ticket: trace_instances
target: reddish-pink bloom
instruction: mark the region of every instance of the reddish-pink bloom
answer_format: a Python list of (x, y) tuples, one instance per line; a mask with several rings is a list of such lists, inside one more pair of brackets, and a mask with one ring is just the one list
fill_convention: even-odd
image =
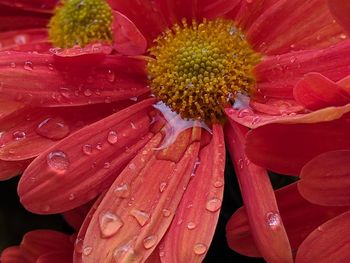
[[(294, 86), (294, 98), (307, 109), (315, 111), (302, 117), (285, 121), (279, 121), (250, 131), (247, 138), (247, 153), (251, 161), (276, 172), (293, 175), (300, 175), (300, 180), (296, 183), (276, 191), (277, 200), (292, 248), (295, 254), (297, 263), (310, 262), (348, 262), (350, 255), (347, 245), (350, 241), (349, 237), (350, 201), (349, 195), (350, 189), (350, 141), (348, 135), (350, 128), (350, 88), (348, 76), (336, 82), (317, 73), (308, 73)], [(254, 247), (247, 220), (246, 208), (241, 208), (232, 217), (227, 227), (227, 234), (231, 247), (243, 254), (251, 256), (259, 256), (259, 251)], [(348, 17), (350, 10), (350, 5), (341, 1), (328, 1), (329, 7), (337, 21), (344, 26), (346, 32), (350, 32), (350, 21)]]
[[(24, 170), (18, 189), (22, 202), (28, 210), (42, 214), (67, 212), (99, 196), (83, 224), (77, 237), (74, 258), (75, 262), (106, 262), (113, 258), (117, 263), (132, 260), (136, 262), (157, 262), (201, 262), (210, 244), (219, 213), (223, 191), (223, 177), (225, 154), (224, 133), (235, 165), (252, 231), (259, 253), (269, 262), (293, 262), (292, 254), (289, 242), (266, 171), (250, 162), (244, 151), (245, 135), (248, 130), (277, 120), (286, 122), (307, 118), (305, 107), (293, 98), (293, 89), (300, 80), (316, 73), (333, 81), (338, 81), (350, 74), (349, 61), (350, 42), (339, 25), (334, 22), (323, 0), (304, 1), (298, 0), (241, 1), (235, 0), (201, 1), (139, 1), (109, 0), (114, 16), (113, 28), (114, 41), (111, 46), (96, 43), (83, 48), (59, 49), (48, 50), (49, 43), (43, 21), (47, 21), (47, 16), (25, 11), (28, 22), (27, 29), (19, 22), (0, 34), (1, 47), (0, 74), (1, 124), (4, 132), (1, 137), (0, 164), (7, 168), (0, 176), (6, 179)], [(229, 121), (224, 131), (220, 124), (213, 124), (210, 132), (201, 124), (182, 121), (174, 115), (169, 115), (150, 93), (149, 84), (145, 67), (149, 59), (147, 51), (157, 36), (183, 19), (201, 21), (205, 18), (211, 20), (220, 17), (235, 21), (254, 50), (264, 56), (253, 72), (257, 85), (248, 105), (245, 97), (237, 106), (225, 108)], [(8, 6), (19, 5), (25, 10), (40, 11), (52, 10), (56, 1), (10, 1), (0, 0), (0, 4)], [(10, 8), (13, 21), (23, 21), (24, 14), (16, 9)], [(178, 131), (174, 127), (181, 130), (173, 143), (167, 144), (169, 137)], [(0, 19), (11, 19), (1, 15)]]

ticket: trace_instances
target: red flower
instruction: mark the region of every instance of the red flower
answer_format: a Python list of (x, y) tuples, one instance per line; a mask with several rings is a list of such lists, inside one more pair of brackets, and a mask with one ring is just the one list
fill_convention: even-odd
[[(296, 262), (346, 262), (350, 257), (349, 251), (344, 244), (349, 243), (349, 224), (350, 214), (349, 210), (350, 200), (349, 196), (350, 142), (348, 135), (350, 128), (350, 101), (349, 76), (335, 82), (319, 74), (309, 72), (294, 88), (294, 95), (297, 101), (306, 108), (315, 111), (298, 119), (273, 123), (256, 129), (249, 132), (247, 140), (247, 153), (251, 161), (271, 170), (290, 175), (300, 175), (300, 180), (294, 184), (276, 191), (277, 200), (293, 251), (296, 253)], [(246, 222), (246, 211), (241, 209), (233, 215), (227, 227), (228, 239), (232, 248), (244, 254), (252, 256), (259, 256), (259, 252), (254, 247), (249, 228)], [(350, 5), (341, 1), (329, 1), (329, 6), (335, 17), (348, 33), (350, 26), (347, 14), (350, 10)]]
[[(84, 47), (47, 50), (46, 29), (17, 30), (20, 24), (14, 23), (13, 30), (0, 34), (0, 39), (9, 39), (2, 48), (0, 66), (0, 99), (4, 101), (1, 120), (2, 130), (0, 154), (1, 164), (9, 171), (1, 174), (5, 179), (25, 169), (28, 162), (35, 158), (24, 172), (18, 190), (22, 202), (28, 210), (42, 214), (66, 212), (100, 196), (81, 227), (77, 242), (75, 262), (106, 262), (113, 258), (117, 262), (131, 261), (200, 262), (204, 257), (210, 244), (219, 213), (223, 191), (223, 176), (225, 155), (224, 132), (220, 124), (227, 116), (229, 120), (225, 132), (240, 182), (242, 193), (257, 247), (268, 262), (292, 262), (291, 250), (273, 192), (265, 170), (251, 163), (244, 153), (245, 133), (249, 130), (239, 124), (253, 128), (278, 120), (288, 121), (302, 118), (307, 110), (293, 98), (293, 89), (297, 82), (310, 72), (316, 72), (336, 82), (350, 74), (350, 70), (347, 66), (350, 43), (340, 27), (335, 23), (323, 1), (241, 1), (231, 0), (207, 1), (134, 1), (110, 0), (109, 4), (113, 9), (113, 41), (107, 45), (98, 41)], [(17, 1), (24, 9), (41, 10), (41, 3), (52, 9), (54, 2), (41, 2)], [(185, 121), (161, 104), (154, 105), (161, 98), (172, 110), (197, 121)], [(34, 21), (30, 28), (40, 24), (47, 17), (26, 13)], [(68, 20), (53, 33), (61, 34), (60, 28), (72, 26), (76, 20)], [(22, 42), (9, 40), (27, 34)], [(0, 3), (12, 6), (14, 2), (1, 0)], [(14, 8), (12, 15), (23, 20)], [(230, 47), (239, 48), (235, 54)], [(33, 32), (39, 32), (40, 37), (36, 38)]]

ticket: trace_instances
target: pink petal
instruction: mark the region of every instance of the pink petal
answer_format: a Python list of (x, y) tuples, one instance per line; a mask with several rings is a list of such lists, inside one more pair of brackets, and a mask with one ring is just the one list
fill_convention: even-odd
[(350, 69), (348, 66), (350, 63), (350, 40), (345, 40), (335, 45), (322, 49), (306, 50), (294, 52), (290, 52), (286, 54), (266, 57), (262, 61), (255, 69), (255, 73), (257, 80), (257, 89), (262, 96), (265, 96), (279, 98), (293, 98), (293, 89), (297, 82), (306, 74), (310, 72), (317, 72), (333, 81), (337, 81), (350, 75)]
[(25, 108), (17, 111), (9, 115), (4, 118), (0, 119), (0, 127), (3, 132), (0, 138), (0, 159), (7, 161), (23, 160), (35, 157), (48, 149), (62, 139), (84, 127), (132, 104), (132, 100), (117, 103), (91, 105), (78, 107), (73, 109), (69, 107), (45, 108)]
[(350, 4), (348, 1), (338, 0), (327, 0), (327, 3), (332, 14), (337, 21), (349, 35), (350, 32), (350, 20), (349, 16), (350, 10)]
[(346, 212), (323, 224), (313, 231), (300, 246), (296, 256), (296, 263), (320, 262), (324, 263), (341, 262), (348, 262), (350, 255), (350, 251), (348, 245), (350, 241), (350, 227), (349, 229), (350, 212)]
[(150, 106), (154, 103), (154, 99), (150, 99), (125, 109), (80, 130), (59, 142), (36, 158), (26, 170), (19, 183), (18, 191), (21, 201), (28, 210), (42, 214), (56, 213), (70, 210), (87, 202), (94, 198), (111, 184), (131, 158), (135, 155), (137, 151), (147, 143), (152, 133), (149, 132), (151, 121), (149, 114), (152, 109)]
[[(315, 112), (304, 118), (295, 119), (294, 122), (290, 119), (289, 123), (276, 123), (263, 126), (253, 130), (248, 135), (247, 140), (246, 151), (248, 156), (251, 161), (258, 165), (282, 174), (294, 175), (298, 175), (302, 167), (311, 159), (324, 152), (350, 148), (350, 141), (347, 134), (350, 131), (349, 112), (342, 116), (343, 113), (350, 110), (350, 105), (340, 108), (329, 108)], [(330, 121), (326, 119), (322, 119), (322, 115), (330, 118)], [(326, 115), (331, 112), (330, 116)]]
[(63, 263), (61, 262), (67, 263), (71, 263), (73, 262), (72, 257), (72, 253), (62, 252), (51, 252), (53, 253), (48, 253), (41, 256), (37, 259), (36, 263)]
[[(110, 189), (94, 214), (84, 240), (85, 253), (82, 253), (83, 262), (108, 262), (112, 260), (119, 262), (133, 261), (140, 262), (147, 259), (156, 247), (168, 228), (174, 216), (177, 207), (189, 182), (200, 144), (200, 128), (194, 128), (185, 131), (179, 135), (176, 142), (168, 148), (159, 151), (153, 149), (159, 146), (163, 138), (160, 133), (156, 134), (129, 164), (118, 177)], [(162, 183), (165, 183), (165, 189), (162, 188)]]
[(19, 48), (24, 45), (28, 45), (29, 44), (34, 45), (38, 43), (47, 42), (47, 29), (43, 28), (45, 29), (33, 29), (19, 30), (11, 31), (0, 33), (1, 51), (6, 50), (10, 50), (15, 48)]
[(26, 257), (20, 247), (14, 246), (13, 247), (9, 247), (3, 250), (0, 257), (0, 261), (3, 263), (31, 263), (30, 259)]
[(222, 129), (220, 125), (213, 125), (213, 137), (209, 145), (205, 146), (200, 151), (199, 159), (195, 165), (192, 178), (180, 203), (171, 225), (160, 246), (161, 261), (169, 263), (174, 262), (202, 262), (209, 248), (216, 226), (221, 206), (221, 202), (223, 197), (224, 175), (225, 160), (224, 137)]
[[(298, 191), (296, 182), (295, 183), (275, 191), (277, 203), (289, 238), (292, 249), (295, 252), (306, 237), (317, 227), (335, 216), (341, 214), (349, 209), (349, 207), (331, 207), (315, 205), (310, 203), (302, 197)], [(255, 247), (253, 238), (251, 232), (246, 211), (244, 207), (243, 207), (236, 211), (229, 221), (226, 229), (227, 231), (227, 237), (230, 247), (240, 253), (249, 256), (259, 257), (259, 253)]]
[[(296, 0), (292, 2), (288, 0), (276, 1), (258, 17), (254, 21), (248, 30), (247, 37), (254, 47), (259, 51), (266, 54), (282, 54), (294, 50), (317, 48), (329, 46), (342, 40), (342, 29), (336, 24), (335, 24), (326, 4), (324, 0), (311, 0), (306, 2), (303, 0)], [(259, 3), (255, 2), (250, 5), (259, 5)]]
[(135, 24), (122, 14), (119, 12), (115, 11), (113, 12), (114, 18), (113, 22), (114, 42), (114, 48), (120, 53), (127, 55), (137, 55), (145, 53), (147, 46), (147, 41), (140, 31), (138, 29)]
[(0, 55), (0, 76), (2, 84), (2, 90), (0, 98), (19, 101), (34, 106), (86, 105), (87, 104), (116, 101), (136, 97), (148, 92), (146, 80), (146, 74), (144, 69), (146, 61), (142, 58), (138, 58), (124, 57), (115, 55), (107, 56), (100, 53), (96, 54), (89, 54), (73, 57), (60, 57), (49, 54), (42, 54), (22, 52), (2, 52)]
[(204, 0), (200, 1), (196, 1), (199, 6), (199, 15), (200, 17), (204, 17), (210, 19), (214, 19), (218, 17), (222, 16), (228, 13), (234, 8), (238, 7), (240, 5), (240, 1), (238, 0), (219, 0), (215, 1), (209, 0)]
[(59, 0), (34, 0), (30, 1), (24, 0), (0, 0), (0, 4), (7, 5), (11, 7), (19, 8), (21, 9), (34, 11), (39, 12), (47, 13), (51, 13), (56, 5), (58, 1)]
[(254, 239), (259, 251), (266, 261), (279, 263), (282, 262), (293, 262), (292, 254), (289, 242), (277, 205), (274, 193), (268, 176), (266, 170), (251, 163), (244, 153), (245, 136), (247, 129), (233, 122), (226, 126), (225, 134), (227, 137), (228, 147), (235, 166), (236, 175), (237, 175), (248, 217)]
[(20, 174), (24, 171), (31, 161), (32, 160), (18, 161), (13, 161), (15, 162), (9, 161), (2, 161), (1, 159), (0, 164), (0, 181), (9, 179)]
[(350, 206), (350, 150), (344, 150), (342, 151), (337, 151), (327, 152), (316, 157), (306, 164), (301, 171), (301, 179), (298, 183), (298, 188), (303, 197), (313, 203), (321, 205), (330, 206), (345, 205)]
[(295, 99), (306, 108), (312, 110), (316, 110), (327, 107), (332, 106), (341, 106), (350, 103), (350, 92), (349, 92), (332, 81), (318, 73), (308, 73), (298, 82), (293, 91)]

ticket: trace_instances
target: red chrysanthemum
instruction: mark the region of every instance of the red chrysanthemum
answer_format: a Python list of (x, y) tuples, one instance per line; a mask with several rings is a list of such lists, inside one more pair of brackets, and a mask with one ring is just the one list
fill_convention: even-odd
[[(0, 164), (4, 168), (1, 177), (6, 179), (24, 170), (18, 189), (22, 202), (27, 209), (40, 214), (59, 213), (73, 209), (99, 196), (98, 200), (82, 225), (77, 239), (74, 262), (146, 262), (201, 262), (210, 244), (219, 213), (223, 192), (223, 176), (225, 157), (224, 132), (235, 165), (254, 238), (261, 255), (269, 262), (293, 262), (292, 253), (271, 185), (265, 170), (251, 163), (244, 151), (245, 135), (248, 130), (277, 120), (290, 121), (307, 117), (308, 109), (293, 98), (293, 89), (300, 80), (316, 73), (333, 81), (338, 81), (350, 74), (349, 61), (350, 42), (339, 25), (334, 22), (325, 2), (320, 0), (304, 1), (275, 0), (255, 1), (222, 0), (214, 1), (139, 1), (109, 0), (113, 19), (111, 41), (98, 41), (90, 30), (91, 23), (86, 25), (86, 34), (72, 42), (85, 46), (62, 49), (56, 47), (49, 50), (50, 42), (43, 24), (48, 23), (47, 16), (8, 7), (7, 15), (1, 12), (0, 20), (14, 22), (0, 34), (1, 49), (0, 62), (1, 135)], [(0, 0), (1, 7), (10, 6), (35, 11), (52, 10), (57, 1), (14, 1)], [(66, 36), (57, 28), (53, 32), (65, 47), (73, 41), (63, 42)], [(75, 21), (67, 19), (58, 25), (74, 30)], [(181, 115), (194, 121), (184, 120), (169, 110), (167, 106)], [(90, 16), (80, 3), (76, 8), (83, 8), (81, 17)], [(93, 42), (86, 45), (84, 36)], [(166, 104), (155, 104), (160, 98)], [(228, 118), (226, 128), (221, 127)]]

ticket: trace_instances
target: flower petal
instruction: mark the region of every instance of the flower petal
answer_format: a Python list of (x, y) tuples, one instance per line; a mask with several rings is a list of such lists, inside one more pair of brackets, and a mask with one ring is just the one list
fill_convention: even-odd
[(199, 150), (200, 128), (187, 129), (179, 135), (176, 142), (169, 147), (159, 151), (154, 149), (161, 144), (163, 137), (159, 132), (152, 139), (129, 164), (118, 177), (110, 189), (94, 214), (84, 240), (84, 246), (91, 248), (91, 253), (83, 253), (83, 262), (108, 262), (112, 260), (119, 262), (133, 261), (140, 262), (147, 259), (156, 247), (168, 228), (174, 216), (177, 207), (187, 186)]
[[(345, 149), (350, 149), (350, 141), (348, 138), (348, 133), (350, 130), (350, 113), (346, 113), (342, 118), (330, 121), (319, 119), (320, 122), (310, 123), (310, 119), (304, 119), (305, 123), (300, 117), (301, 123), (282, 124), (278, 123), (270, 124), (260, 127), (249, 132), (247, 139), (246, 151), (250, 160), (256, 164), (278, 173), (290, 175), (298, 175), (305, 164), (311, 159), (324, 152)], [(314, 111), (313, 118), (317, 120), (317, 112)], [(322, 114), (330, 111), (326, 110), (319, 113)], [(345, 107), (349, 110), (349, 106)], [(310, 117), (312, 121), (312, 116), (308, 116)]]
[(62, 252), (50, 252), (52, 253), (48, 253), (41, 256), (37, 259), (36, 263), (63, 263), (61, 262), (68, 263), (72, 263), (72, 253)]
[[(252, 44), (257, 50), (266, 54), (282, 54), (292, 50), (298, 50), (325, 47), (338, 42), (342, 40), (342, 35), (343, 31), (340, 26), (333, 22), (333, 19), (324, 0), (311, 0), (307, 2), (300, 0), (296, 0), (292, 2), (288, 0), (273, 1), (269, 8), (266, 8), (262, 14), (256, 18), (248, 30), (247, 37)], [(259, 3), (255, 2), (249, 4), (259, 6)]]
[(47, 29), (43, 28), (39, 29), (31, 29), (19, 30), (4, 32), (0, 34), (0, 38), (1, 46), (0, 51), (9, 50), (17, 48), (19, 48), (24, 45), (28, 45), (29, 44), (34, 45), (38, 43), (47, 42)]
[[(334, 207), (314, 205), (310, 203), (302, 197), (298, 191), (296, 182), (295, 183), (275, 191), (277, 203), (289, 238), (292, 249), (295, 252), (306, 237), (317, 227), (332, 218), (347, 211), (350, 207)], [(229, 221), (226, 229), (227, 231), (227, 237), (230, 247), (236, 251), (244, 255), (258, 257), (259, 253), (256, 249), (249, 225), (247, 214), (245, 208), (243, 207), (236, 211)]]
[(350, 200), (349, 192), (350, 188), (350, 150), (344, 150), (342, 151), (335, 151), (327, 152), (316, 157), (306, 164), (301, 171), (301, 179), (298, 183), (298, 188), (303, 197), (313, 203), (321, 205), (330, 206), (345, 205), (350, 206)]
[(147, 46), (147, 41), (140, 31), (138, 29), (135, 24), (122, 14), (120, 12), (114, 11), (113, 14), (114, 18), (113, 23), (113, 32), (115, 33), (114, 40), (114, 48), (120, 53), (127, 55), (137, 55), (145, 53)]
[(296, 100), (306, 108), (312, 110), (316, 110), (327, 107), (332, 106), (341, 106), (350, 103), (350, 92), (346, 90), (332, 81), (322, 75), (318, 73), (308, 73), (300, 80), (294, 88), (293, 93)]
[(115, 103), (90, 105), (72, 108), (70, 107), (44, 108), (25, 108), (17, 111), (9, 115), (4, 118), (0, 119), (0, 129), (2, 132), (0, 139), (0, 159), (7, 161), (23, 160), (35, 157), (48, 149), (59, 141), (83, 127), (112, 114), (117, 111), (122, 109), (132, 104), (132, 100)]
[(200, 151), (199, 159), (195, 165), (192, 178), (180, 203), (175, 216), (169, 229), (160, 245), (161, 261), (169, 263), (174, 262), (202, 262), (208, 250), (215, 230), (221, 206), (221, 202), (223, 197), (224, 175), (225, 160), (224, 137), (222, 129), (220, 125), (213, 125), (213, 137), (209, 145), (204, 146)]
[(145, 65), (146, 61), (142, 58), (125, 57), (114, 55), (108, 56), (100, 54), (90, 54), (74, 57), (60, 57), (49, 54), (42, 54), (22, 52), (0, 52), (0, 77), (2, 85), (2, 91), (0, 94), (0, 99), (16, 100), (32, 106), (50, 106), (83, 105), (95, 103), (102, 103), (127, 99), (139, 96), (148, 92), (146, 80)]
[(226, 126), (225, 135), (227, 136), (228, 148), (235, 165), (235, 169), (241, 190), (243, 199), (254, 239), (259, 251), (266, 261), (279, 263), (284, 262), (293, 262), (292, 254), (288, 238), (280, 216), (272, 186), (268, 176), (266, 170), (251, 163), (245, 154), (244, 148), (245, 140), (246, 128), (233, 122)]
[(350, 251), (347, 245), (350, 241), (350, 227), (349, 229), (350, 211), (340, 215), (320, 226), (312, 232), (300, 246), (296, 256), (296, 263), (320, 262), (324, 263), (341, 262), (347, 262), (350, 257)]
[(204, 0), (200, 1), (197, 1), (198, 6), (199, 4), (198, 10), (199, 8), (198, 12), (200, 17), (204, 17), (210, 19), (216, 18), (224, 15), (228, 13), (234, 8), (239, 6), (240, 2), (239, 0), (219, 0), (215, 1), (209, 0)]
[(70, 210), (87, 202), (95, 197), (110, 185), (114, 180), (118, 173), (136, 153), (149, 140), (150, 132), (151, 118), (148, 114), (152, 110), (150, 106), (155, 102), (152, 98), (125, 109), (95, 123), (80, 130), (59, 142), (36, 158), (26, 170), (20, 180), (18, 190), (22, 203), (28, 210), (42, 214), (56, 213)]
[(4, 161), (0, 160), (0, 181), (9, 179), (20, 174), (24, 171), (31, 161), (32, 160), (19, 161), (11, 162), (13, 161), (7, 162), (9, 161)]
[(327, 3), (332, 14), (337, 21), (349, 35), (350, 32), (350, 19), (348, 14), (350, 13), (350, 4), (348, 1), (338, 0), (327, 0)]
[(14, 247), (9, 247), (3, 250), (0, 257), (0, 261), (3, 263), (31, 263), (30, 259), (26, 257), (26, 256), (23, 252), (20, 247), (16, 246), (12, 246)]
[(279, 98), (293, 98), (293, 89), (297, 82), (306, 74), (310, 72), (317, 72), (333, 81), (338, 81), (341, 79), (350, 75), (350, 69), (348, 66), (350, 63), (350, 40), (345, 40), (335, 45), (324, 49), (306, 50), (291, 52), (281, 55), (271, 56), (265, 57), (255, 69), (255, 73), (257, 80), (257, 89), (262, 96), (265, 96)]
[(29, 10), (39, 12), (47, 13), (51, 13), (58, 2), (58, 0), (37, 0), (33, 1), (21, 0), (0, 0), (0, 4), (6, 5), (12, 7), (19, 8), (25, 10)]

